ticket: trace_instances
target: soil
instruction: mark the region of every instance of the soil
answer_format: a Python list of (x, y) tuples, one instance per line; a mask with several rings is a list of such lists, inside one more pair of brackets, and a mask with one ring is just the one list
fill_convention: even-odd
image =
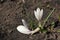
[(41, 33), (37, 33), (33, 35), (26, 35), (19, 32), (18, 32), (16, 28), (17, 28), (17, 26), (22, 24), (21, 19), (25, 19), (27, 22), (28, 24), (30, 21), (31, 20), (35, 22), (37, 22), (37, 21), (34, 15), (34, 10), (39, 7), (39, 8), (43, 9), (42, 8), (44, 9), (44, 14), (42, 20), (44, 20), (47, 16), (50, 11), (54, 8), (56, 9), (53, 13), (53, 14), (49, 19), (50, 21), (49, 20), (47, 26), (50, 22), (51, 20), (56, 22), (57, 22), (56, 25), (58, 25), (53, 29), (57, 29), (55, 30), (60, 29), (60, 22), (58, 22), (57, 23), (58, 19), (58, 15), (60, 15), (60, 0), (0, 0), (0, 40), (60, 40), (60, 33), (55, 32), (54, 34), (54, 32), (50, 32), (45, 34)]

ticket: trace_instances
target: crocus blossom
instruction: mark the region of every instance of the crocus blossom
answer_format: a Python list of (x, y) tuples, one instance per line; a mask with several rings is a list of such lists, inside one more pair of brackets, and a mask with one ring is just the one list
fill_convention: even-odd
[[(19, 25), (17, 28), (18, 31), (24, 34), (33, 34), (39, 31), (41, 29), (38, 27), (34, 30), (33, 31), (29, 30), (27, 24), (23, 18), (22, 21), (23, 25)], [(43, 13), (43, 9), (40, 10), (38, 7), (36, 11), (34, 9), (34, 12), (35, 16), (38, 21), (41, 20)]]
[[(24, 19), (22, 19), (23, 25), (20, 25), (17, 27), (17, 29), (20, 32), (24, 34), (30, 34), (32, 32), (28, 29), (27, 25)], [(25, 25), (23, 26), (23, 25)]]
[(36, 33), (39, 29), (40, 28), (37, 28), (34, 30), (33, 31), (29, 30), (27, 25), (24, 19), (22, 19), (22, 21), (23, 25), (19, 25), (17, 28), (17, 29), (20, 33), (27, 34), (32, 34)]
[(41, 19), (43, 15), (43, 9), (40, 10), (40, 8), (37, 8), (37, 10), (34, 10), (34, 12), (35, 16), (38, 21), (41, 20)]

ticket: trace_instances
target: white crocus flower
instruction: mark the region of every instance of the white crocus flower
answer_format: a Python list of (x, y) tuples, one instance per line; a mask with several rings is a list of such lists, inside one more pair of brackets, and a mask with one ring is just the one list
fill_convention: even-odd
[(22, 19), (23, 25), (19, 25), (17, 28), (18, 31), (24, 34), (31, 34), (31, 32), (28, 28), (26, 23), (24, 19)]
[(37, 10), (34, 10), (34, 12), (35, 16), (38, 21), (41, 20), (41, 19), (43, 15), (43, 9), (40, 10), (40, 8), (37, 8)]
[[(24, 34), (33, 34), (39, 31), (40, 29), (38, 26), (35, 30), (31, 31), (29, 30), (27, 25), (24, 19), (22, 19), (23, 25), (19, 25), (17, 28), (18, 31)], [(34, 9), (34, 12), (35, 16), (38, 21), (41, 20), (43, 13), (43, 9), (40, 10), (38, 7), (36, 11)]]
[(22, 19), (23, 25), (19, 25), (17, 28), (18, 31), (24, 34), (32, 34), (36, 33), (39, 29), (39, 28), (34, 29), (36, 30), (31, 31), (29, 30), (27, 24), (24, 19)]
[[(40, 24), (40, 21), (43, 15), (43, 9), (40, 10), (40, 8), (37, 8), (36, 12), (34, 9), (34, 13), (36, 18), (39, 22)], [(39, 31), (40, 29), (38, 26), (33, 32), (32, 30), (32, 34), (33, 34)]]

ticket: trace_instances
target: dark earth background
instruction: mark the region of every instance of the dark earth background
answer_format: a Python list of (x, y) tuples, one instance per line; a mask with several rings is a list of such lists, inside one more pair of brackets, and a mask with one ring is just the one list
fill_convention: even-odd
[[(44, 14), (42, 20), (45, 19), (50, 11), (54, 8), (57, 9), (53, 12), (53, 15), (49, 18), (50, 21), (49, 20), (47, 25), (50, 23), (50, 21), (54, 21), (57, 22), (58, 21), (58, 17), (60, 15), (60, 0), (0, 0), (0, 40), (60, 40), (60, 33), (58, 33), (56, 32), (56, 33), (54, 33), (52, 32), (52, 33), (46, 33), (46, 34), (43, 34), (43, 33), (38, 33), (33, 35), (26, 35), (19, 32), (18, 32), (17, 29), (16, 29), (18, 25), (22, 24), (21, 19), (25, 19), (27, 21), (28, 24), (30, 22), (31, 19), (35, 24), (36, 26), (37, 20), (35, 19), (34, 12), (35, 9), (39, 7), (39, 8), (43, 8), (44, 9)], [(56, 26), (56, 28), (53, 28), (57, 30), (57, 29), (60, 29), (60, 22), (56, 23), (57, 26)], [(35, 22), (36, 22), (36, 23)]]

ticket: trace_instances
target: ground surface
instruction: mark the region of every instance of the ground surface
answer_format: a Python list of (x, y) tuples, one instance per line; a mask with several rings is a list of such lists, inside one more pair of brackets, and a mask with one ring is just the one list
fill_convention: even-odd
[[(33, 10), (34, 11), (37, 7), (45, 9), (44, 10), (43, 20), (48, 14), (48, 12), (49, 12), (53, 9), (51, 8), (56, 8), (56, 9), (53, 15), (51, 16), (50, 21), (52, 20), (57, 21), (58, 19), (58, 15), (60, 15), (60, 0), (1, 0), (3, 1), (0, 0), (0, 40), (60, 40), (60, 33), (53, 33), (43, 34), (39, 33), (32, 35), (27, 35), (19, 33), (16, 29), (18, 25), (22, 24), (21, 19), (23, 18), (24, 19), (29, 23), (30, 20), (37, 21), (35, 18)], [(56, 26), (56, 29), (60, 28), (60, 23), (56, 24), (59, 26)]]

